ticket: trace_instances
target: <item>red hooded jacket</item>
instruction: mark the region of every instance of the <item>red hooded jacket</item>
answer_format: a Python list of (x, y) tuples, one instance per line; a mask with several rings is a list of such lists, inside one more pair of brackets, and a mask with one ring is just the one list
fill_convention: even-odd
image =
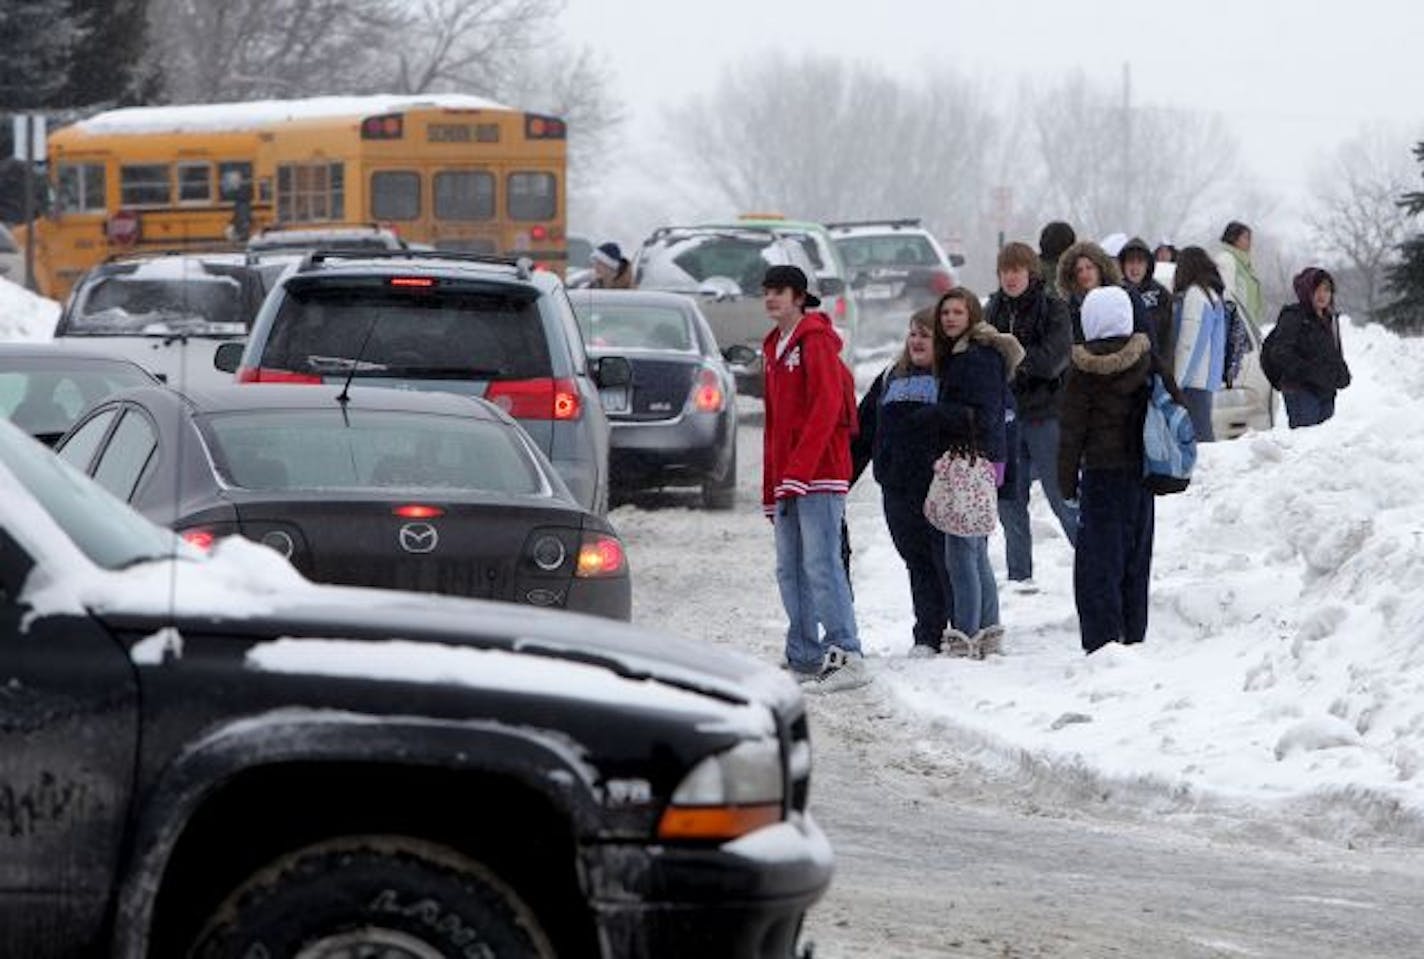
[(776, 499), (810, 493), (848, 493), (852, 469), (850, 442), (858, 427), (854, 382), (850, 371), (840, 359), (841, 341), (825, 312), (807, 312), (797, 325), (779, 360), (776, 355), (780, 329), (772, 329), (763, 342), (765, 378), (765, 416), (763, 473), (763, 510), (770, 516)]

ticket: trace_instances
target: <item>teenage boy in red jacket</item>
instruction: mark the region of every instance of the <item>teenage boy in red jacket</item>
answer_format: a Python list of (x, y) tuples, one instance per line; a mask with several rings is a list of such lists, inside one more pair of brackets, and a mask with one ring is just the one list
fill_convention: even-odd
[(821, 301), (808, 292), (808, 278), (798, 267), (782, 265), (769, 268), (763, 282), (765, 310), (776, 325), (764, 339), (765, 411), (763, 474), (763, 508), (774, 523), (779, 591), (789, 620), (786, 644), (786, 665), (815, 692), (830, 692), (862, 686), (870, 680), (863, 661), (847, 574), (841, 562), (841, 531), (852, 468), (850, 438), (856, 427), (856, 406), (852, 376), (840, 358), (841, 342), (827, 315), (814, 309)]

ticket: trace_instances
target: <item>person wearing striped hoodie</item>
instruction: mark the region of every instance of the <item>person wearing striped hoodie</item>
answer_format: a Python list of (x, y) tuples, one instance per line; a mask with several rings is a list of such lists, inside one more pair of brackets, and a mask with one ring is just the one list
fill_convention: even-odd
[(763, 466), (763, 508), (775, 527), (777, 581), (787, 617), (786, 666), (814, 692), (829, 692), (864, 685), (869, 679), (861, 652), (849, 579), (841, 561), (842, 524), (852, 471), (851, 438), (858, 428), (853, 377), (840, 357), (842, 344), (827, 315), (815, 309), (821, 301), (808, 291), (807, 275), (794, 265), (771, 266), (763, 280), (764, 308), (775, 325), (763, 341), (765, 420)]

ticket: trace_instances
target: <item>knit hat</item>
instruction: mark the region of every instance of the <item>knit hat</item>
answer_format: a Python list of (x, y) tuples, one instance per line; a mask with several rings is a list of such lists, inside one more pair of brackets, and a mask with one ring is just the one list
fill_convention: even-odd
[(804, 271), (793, 265), (774, 265), (767, 270), (762, 283), (763, 289), (778, 289), (789, 288), (805, 297), (804, 305), (806, 309), (812, 309), (819, 306), (821, 302), (818, 297), (808, 292), (808, 280)]
[(1076, 234), (1070, 225), (1062, 221), (1053, 221), (1044, 226), (1040, 234), (1039, 243), (1040, 254), (1045, 258), (1055, 260), (1061, 256), (1064, 251), (1076, 241)]
[(1085, 340), (1090, 341), (1131, 335), (1133, 328), (1133, 307), (1127, 291), (1115, 286), (1104, 286), (1089, 291), (1083, 301), (1081, 309), (1081, 323)]
[(601, 264), (610, 269), (616, 271), (626, 262), (623, 257), (619, 245), (613, 242), (606, 242), (595, 249), (590, 255), (591, 262)]

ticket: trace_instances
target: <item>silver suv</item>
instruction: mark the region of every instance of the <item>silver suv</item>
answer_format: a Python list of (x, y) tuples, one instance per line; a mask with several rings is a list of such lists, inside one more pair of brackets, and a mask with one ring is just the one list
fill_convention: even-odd
[(282, 279), (263, 305), (241, 358), (219, 358), (237, 371), (237, 382), (339, 383), (350, 380), (366, 385), (443, 391), (482, 397), (509, 412), (548, 456), (579, 504), (597, 513), (607, 513), (609, 426), (600, 401), (599, 387), (626, 386), (632, 373), (625, 357), (587, 358), (577, 320), (560, 280), (552, 273), (532, 270), (528, 261), (467, 254), (405, 250), (373, 252), (316, 252)]

